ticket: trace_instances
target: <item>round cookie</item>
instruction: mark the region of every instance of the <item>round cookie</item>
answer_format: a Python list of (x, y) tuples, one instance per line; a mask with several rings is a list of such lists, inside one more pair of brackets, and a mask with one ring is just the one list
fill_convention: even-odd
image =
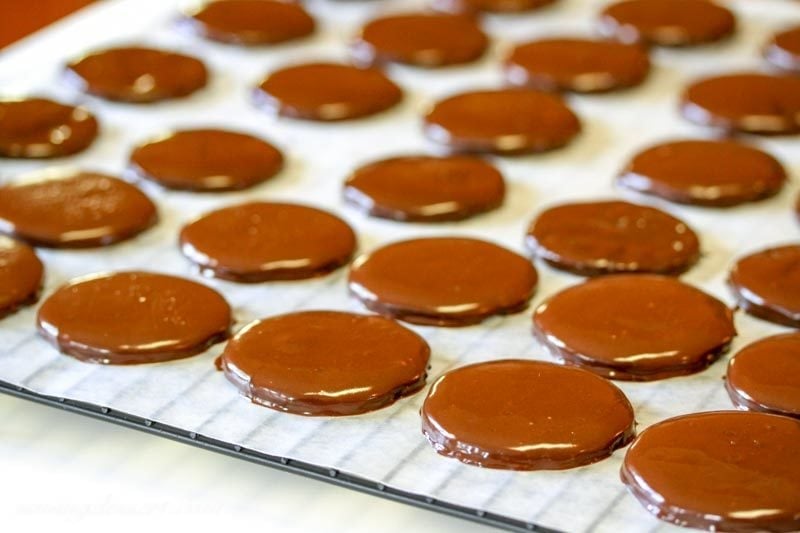
[(315, 21), (299, 3), (274, 0), (215, 0), (207, 1), (185, 15), (183, 21), (194, 33), (210, 40), (226, 43), (249, 46), (278, 44), (306, 37), (315, 31)]
[(256, 104), (280, 115), (292, 118), (319, 121), (338, 121), (359, 118), (375, 114), (393, 107), (402, 100), (402, 90), (380, 71), (376, 69), (364, 69), (342, 64), (328, 63), (308, 63), (280, 69), (268, 75), (254, 92), (254, 100)]
[(446, 146), (455, 152), (492, 153), (504, 155), (514, 155), (547, 151), (567, 145), (581, 130), (580, 120), (558, 96), (527, 89), (506, 89), (462, 93), (439, 101), (424, 118), (424, 133), (432, 141)]
[(503, 176), (495, 167), (479, 158), (464, 156), (436, 157), (428, 156), (405, 156), (387, 159), (371, 163), (356, 170), (344, 184), (344, 196), (346, 201), (372, 216), (402, 221), (429, 222), (462, 220), (497, 208), (503, 203), (505, 188)]
[(493, 315), (517, 313), (525, 309), (534, 292), (538, 278), (536, 271), (527, 259), (497, 245), (476, 239), (452, 237), (416, 239), (392, 243), (358, 258), (352, 265), (349, 277), (349, 291), (371, 311), (416, 324), (453, 327), (476, 324)]
[(557, 0), (431, 0), (431, 7), (436, 10), (453, 13), (471, 13), (480, 12), (503, 13), (519, 13), (534, 10), (551, 4)]
[(796, 26), (779, 33), (774, 36), (764, 49), (764, 57), (769, 63), (778, 68), (789, 73), (800, 74), (800, 26)]
[(45, 300), (39, 310), (37, 321), (40, 334), (63, 353), (85, 362), (105, 364), (136, 364), (160, 362), (184, 358), (203, 352), (212, 345), (226, 339), (231, 322), (231, 309), (223, 297), (211, 288), (185, 279), (167, 275), (143, 272), (123, 272), (119, 273), (100, 273), (75, 279), (58, 289)]
[(623, 274), (595, 278), (557, 293), (537, 308), (533, 317), (533, 332), (535, 337), (556, 358), (567, 364), (582, 367), (612, 379), (638, 381), (648, 381), (695, 373), (704, 370), (725, 352), (736, 333), (731, 310), (715, 298), (693, 287), (670, 277), (642, 274)]
[(476, 466), (515, 470), (553, 470), (573, 468), (602, 460), (630, 441), (635, 433), (634, 411), (624, 393), (609, 381), (584, 370), (539, 361), (521, 360), (499, 360), (470, 365), (448, 372), (435, 381), (421, 409), (423, 434), (438, 453)]
[(371, 66), (391, 62), (431, 68), (472, 62), (480, 58), (484, 53), (488, 45), (488, 39), (474, 18), (465, 16), (427, 13), (408, 13), (381, 17), (368, 22), (362, 29), (358, 37), (351, 47), (352, 56), (357, 63), (364, 66)]
[(272, 317), (249, 324), (230, 340), (217, 364), (230, 382), (255, 403), (277, 410), (308, 416), (331, 416), (354, 415), (383, 408), (420, 390), (425, 382), (430, 350), (424, 339), (390, 319), (335, 311), (304, 311)]
[(693, 230), (684, 222), (658, 209), (619, 201), (594, 202), (563, 204), (543, 211), (529, 227), (526, 243), (533, 255), (542, 259), (556, 268), (582, 275), (594, 275), (625, 272), (636, 273), (681, 274), (698, 260), (700, 253), (699, 239)]
[(760, 200), (773, 196), (781, 190), (787, 179), (787, 174), (780, 162), (766, 152), (734, 141), (684, 140), (663, 143), (649, 148), (636, 155), (617, 178), (617, 184), (631, 190), (660, 197), (673, 202), (711, 207), (727, 207)]
[(755, 411), (760, 411), (800, 418), (800, 333), (771, 336), (750, 344), (739, 351), (729, 363), (726, 379), (726, 388), (733, 403), (737, 408)]
[(600, 15), (598, 23), (599, 32), (604, 36), (628, 43), (638, 42), (662, 46), (690, 46), (718, 41), (732, 34), (737, 26), (734, 14), (726, 8), (709, 0), (623, 0), (607, 6)]
[(130, 157), (130, 167), (137, 177), (153, 181), (169, 189), (186, 190), (198, 192), (238, 190), (248, 188), (270, 179), (282, 169), (284, 160), (282, 153), (271, 144), (254, 136), (231, 131), (215, 129), (198, 129), (172, 132), (148, 141), (134, 149)]
[(157, 208), (150, 199), (136, 187), (115, 177), (90, 172), (54, 170), (37, 173), (0, 187), (0, 232), (9, 234), (36, 246), (72, 248), (101, 247), (134, 237), (157, 222)]
[(714, 531), (797, 531), (800, 527), (800, 458), (796, 452), (800, 445), (800, 421), (785, 417), (761, 413), (729, 411), (718, 411), (685, 415), (665, 420), (646, 429), (635, 439), (626, 454), (621, 471), (622, 480), (636, 499), (649, 511), (661, 519), (682, 526)]
[(183, 228), (180, 235), (180, 244), (183, 254), (197, 266), (203, 274), (242, 283), (303, 279), (327, 274), (347, 263), (356, 249), (356, 238), (351, 228), (339, 218), (324, 211), (302, 205), (281, 203), (251, 202), (213, 211)]
[(13, 313), (22, 306), (33, 304), (37, 300), (39, 291), (41, 287), (44, 267), (41, 262), (31, 248), (25, 244), (5, 236), (0, 236), (0, 319)]
[(208, 75), (205, 65), (198, 59), (185, 55), (167, 51), (141, 47), (123, 47), (101, 50), (82, 57), (70, 63), (67, 67), (67, 72), (72, 80), (85, 92), (108, 100), (131, 103), (149, 103), (187, 96), (206, 86)]
[(517, 45), (506, 60), (504, 68), (506, 80), (511, 84), (547, 91), (571, 91), (581, 93), (598, 93), (633, 87), (643, 82), (650, 70), (650, 63), (647, 51), (639, 45), (608, 41), (573, 38), (549, 38)]
[(800, 329), (800, 245), (788, 245), (764, 250), (739, 259), (732, 269), (728, 281), (739, 306), (750, 315), (772, 322)]
[(97, 137), (99, 127), (96, 119), (86, 108), (67, 105), (43, 98), (0, 100), (0, 157), (37, 159), (68, 156), (85, 150)]
[(689, 121), (699, 125), (712, 127), (728, 133), (735, 132), (768, 135), (793, 134), (800, 133), (800, 77), (776, 76), (757, 73), (739, 73), (719, 76), (705, 79), (694, 83), (687, 88), (682, 96), (681, 113)]

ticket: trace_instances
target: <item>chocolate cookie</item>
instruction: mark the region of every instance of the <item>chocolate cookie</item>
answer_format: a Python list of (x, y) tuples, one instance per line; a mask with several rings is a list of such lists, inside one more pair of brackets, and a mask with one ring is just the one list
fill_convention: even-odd
[(13, 313), (22, 306), (33, 304), (37, 300), (43, 277), (43, 266), (33, 250), (25, 244), (5, 236), (0, 236), (0, 319)]
[(739, 306), (751, 315), (775, 323), (800, 328), (800, 245), (788, 245), (780, 247), (763, 250), (740, 259), (734, 266), (729, 277), (729, 283)]
[(45, 98), (28, 98), (12, 100), (0, 100), (0, 157), (37, 159), (68, 156), (85, 150), (96, 139), (98, 132), (98, 123), (94, 116), (85, 108), (66, 105)]

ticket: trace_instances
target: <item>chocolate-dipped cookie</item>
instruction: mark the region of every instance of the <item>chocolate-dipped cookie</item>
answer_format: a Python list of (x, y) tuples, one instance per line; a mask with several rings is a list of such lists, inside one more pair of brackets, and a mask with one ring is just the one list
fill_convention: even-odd
[(431, 7), (436, 10), (452, 13), (474, 13), (479, 12), (502, 13), (510, 14), (531, 11), (546, 6), (555, 2), (557, 0), (431, 0)]
[(0, 157), (38, 159), (68, 156), (85, 150), (96, 139), (98, 132), (98, 123), (93, 114), (83, 107), (67, 105), (43, 98), (28, 98), (0, 100)]
[(800, 26), (795, 26), (784, 31), (777, 33), (764, 48), (764, 57), (770, 64), (784, 71), (796, 74), (800, 74)]
[(23, 306), (32, 304), (36, 302), (41, 287), (44, 268), (41, 262), (33, 250), (28, 245), (5, 236), (0, 236), (0, 319), (13, 313)]
[(760, 251), (739, 259), (731, 270), (728, 281), (738, 304), (747, 314), (775, 323), (800, 328), (800, 245), (787, 245)]

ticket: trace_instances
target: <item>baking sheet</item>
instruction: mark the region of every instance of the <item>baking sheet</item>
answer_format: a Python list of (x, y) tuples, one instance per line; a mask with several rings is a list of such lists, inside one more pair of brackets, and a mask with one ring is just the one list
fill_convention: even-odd
[[(179, 0), (108, 0), (0, 54), (0, 95), (42, 94), (88, 105), (101, 119), (102, 135), (86, 153), (54, 163), (0, 161), (0, 180), (58, 163), (124, 175), (128, 152), (136, 143), (173, 127), (217, 126), (248, 131), (270, 140), (288, 155), (288, 166), (277, 178), (249, 191), (207, 195), (166, 191), (144, 186), (160, 208), (161, 224), (134, 240), (100, 250), (39, 250), (47, 268), (45, 295), (72, 277), (103, 270), (150, 269), (197, 278), (176, 245), (178, 229), (185, 222), (208, 210), (256, 198), (306, 202), (337, 212), (357, 230), (361, 252), (403, 237), (464, 234), (492, 240), (521, 252), (524, 230), (534, 214), (551, 205), (570, 200), (621, 197), (655, 205), (684, 219), (701, 234), (704, 257), (684, 278), (732, 304), (723, 279), (734, 257), (770, 245), (797, 240), (798, 228), (792, 209), (797, 184), (791, 182), (778, 197), (754, 205), (720, 210), (676, 206), (614, 190), (611, 179), (635, 151), (660, 140), (708, 133), (681, 120), (676, 111), (677, 96), (688, 80), (715, 72), (761, 68), (760, 47), (773, 31), (800, 21), (800, 5), (789, 0), (730, 1), (739, 14), (740, 30), (735, 38), (723, 44), (688, 50), (656, 50), (654, 72), (643, 87), (614, 95), (570, 97), (570, 103), (583, 120), (584, 132), (569, 148), (543, 155), (495, 160), (510, 183), (504, 208), (465, 222), (435, 225), (405, 224), (369, 219), (341, 203), (341, 183), (351, 170), (368, 161), (397, 154), (435, 151), (421, 136), (419, 117), (434, 100), (457, 91), (500, 85), (498, 62), (511, 42), (551, 35), (590, 34), (593, 16), (604, 3), (596, 0), (563, 0), (551, 9), (520, 17), (489, 17), (485, 24), (497, 44), (480, 64), (429, 72), (397, 67), (388, 72), (407, 92), (402, 106), (376, 117), (344, 124), (308, 124), (274, 118), (250, 105), (250, 90), (266, 72), (292, 61), (347, 58), (346, 42), (364, 20), (384, 10), (408, 9), (421, 4), (414, 1), (343, 2), (320, 0), (307, 2), (321, 29), (311, 40), (265, 49), (246, 50), (202, 41), (176, 29), (174, 22)], [(0, 322), (0, 379), (41, 394), (88, 402), (264, 453), (332, 468), (406, 491), (548, 527), (572, 531), (632, 531), (676, 529), (651, 517), (624, 489), (617, 476), (623, 452), (594, 465), (561, 472), (503, 472), (469, 467), (437, 455), (420, 434), (418, 412), (423, 393), (376, 412), (348, 418), (307, 418), (272, 411), (249, 403), (212, 366), (223, 346), (188, 360), (137, 367), (107, 367), (85, 364), (63, 356), (34, 334), (35, 308), (28, 308)], [(146, 106), (113, 104), (79, 94), (60, 77), (63, 61), (96, 47), (133, 41), (171, 48), (203, 57), (213, 74), (208, 88), (186, 100)], [(530, 335), (530, 311), (463, 329), (412, 327), (429, 341), (433, 354), (430, 382), (447, 369), (479, 361), (509, 357), (550, 359)], [(300, 309), (364, 310), (347, 295), (344, 269), (320, 280), (242, 286), (212, 279), (204, 281), (224, 294), (234, 307), (238, 328), (253, 319)], [(640, 429), (667, 417), (702, 410), (732, 408), (721, 381), (727, 358), (698, 375), (648, 383), (619, 383), (635, 407)], [(794, 177), (800, 172), (800, 142), (796, 138), (752, 139), (781, 159)], [(549, 295), (582, 279), (539, 265), (540, 285), (531, 309)], [(736, 318), (739, 334), (732, 351), (753, 340), (784, 330), (741, 314)]]

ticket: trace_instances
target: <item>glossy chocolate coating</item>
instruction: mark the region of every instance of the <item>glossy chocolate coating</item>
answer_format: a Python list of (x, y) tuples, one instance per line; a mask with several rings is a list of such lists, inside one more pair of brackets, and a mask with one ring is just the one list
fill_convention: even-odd
[(239, 282), (259, 282), (277, 280), (303, 279), (327, 274), (348, 262), (356, 248), (356, 238), (351, 228), (341, 219), (327, 212), (301, 205), (280, 203), (252, 202), (232, 206), (212, 212), (184, 227), (180, 235), (180, 243), (183, 254), (197, 265), (203, 274)]
[(617, 184), (631, 190), (660, 197), (673, 202), (713, 207), (726, 207), (764, 199), (777, 194), (786, 182), (787, 174), (780, 162), (770, 155), (756, 148), (732, 141), (685, 140), (663, 143), (649, 148), (636, 155), (617, 179)]
[(393, 107), (402, 100), (402, 90), (379, 70), (370, 68), (364, 69), (343, 64), (329, 63), (307, 63), (281, 69), (270, 74), (254, 92), (254, 102), (280, 115), (292, 118), (319, 121), (337, 121), (359, 118), (375, 114)]
[(779, 33), (775, 35), (771, 41), (767, 44), (764, 50), (764, 55), (767, 61), (774, 66), (784, 71), (796, 74), (800, 74), (800, 26), (796, 26)]
[(75, 279), (58, 289), (45, 300), (39, 310), (37, 323), (40, 334), (62, 352), (85, 362), (105, 364), (137, 364), (167, 361), (192, 356), (227, 338), (231, 320), (231, 309), (223, 297), (213, 289), (186, 279), (161, 274), (142, 272), (120, 272), (95, 274)]
[(372, 311), (413, 323), (452, 327), (476, 324), (492, 315), (517, 313), (525, 309), (534, 292), (538, 278), (536, 271), (527, 259), (497, 245), (476, 239), (452, 237), (441, 237), (408, 240), (392, 243), (356, 259), (351, 268), (349, 279), (349, 291)]
[(508, 89), (471, 92), (455, 95), (438, 102), (424, 119), (424, 132), (429, 139), (443, 145), (456, 152), (493, 153), (504, 155), (512, 155), (548, 151), (568, 144), (581, 130), (579, 119), (558, 96), (527, 89)]
[(430, 351), (424, 339), (390, 319), (335, 311), (305, 311), (272, 317), (249, 324), (229, 342), (217, 364), (234, 385), (255, 403), (277, 410), (308, 416), (337, 416), (359, 414), (389, 406), (400, 398), (413, 394), (424, 386)]
[(698, 237), (686, 223), (658, 209), (619, 201), (596, 202), (565, 204), (550, 208), (539, 215), (528, 230), (526, 244), (533, 254), (555, 267), (581, 275), (593, 275), (613, 273), (635, 272), (667, 274), (678, 274), (686, 270), (698, 260), (700, 253)]
[(793, 327), (800, 328), (800, 245), (789, 245), (780, 247), (767, 249), (739, 259), (732, 269), (729, 278), (729, 283), (739, 306), (751, 315), (772, 322)]
[(130, 167), (138, 177), (150, 180), (170, 189), (197, 191), (223, 191), (249, 188), (271, 178), (282, 169), (284, 160), (282, 153), (269, 143), (253, 136), (237, 132), (214, 129), (199, 129), (173, 132), (148, 141), (134, 149), (130, 157)]
[(647, 381), (695, 373), (704, 370), (725, 352), (736, 333), (731, 310), (715, 298), (693, 287), (670, 277), (641, 274), (624, 274), (595, 278), (557, 293), (536, 309), (533, 319), (533, 335), (556, 358), (568, 364), (582, 367), (607, 377), (620, 380)]
[(483, 11), (483, 12), (504, 13), (519, 13), (540, 8), (555, 2), (555, 0), (431, 0), (431, 7), (437, 10), (453, 13), (471, 13)]
[(315, 21), (299, 3), (274, 0), (215, 0), (206, 2), (187, 14), (184, 21), (195, 33), (205, 38), (220, 42), (247, 46), (276, 44), (305, 37), (313, 33), (315, 29)]
[(85, 150), (94, 140), (98, 133), (98, 123), (94, 116), (85, 108), (66, 105), (43, 98), (30, 98), (14, 100), (0, 100), (0, 157), (17, 158), (50, 158), (71, 155)]
[(476, 60), (483, 55), (488, 45), (488, 39), (474, 18), (465, 16), (427, 13), (410, 13), (383, 17), (372, 20), (363, 27), (359, 36), (351, 47), (352, 55), (357, 63), (366, 66), (393, 62), (425, 67), (437, 67), (449, 65), (468, 63)]
[(517, 46), (505, 62), (505, 80), (514, 85), (549, 91), (570, 91), (582, 93), (598, 93), (636, 86), (645, 79), (651, 67), (647, 51), (639, 45), (607, 41), (572, 38), (554, 38), (528, 42)]
[(708, 78), (694, 83), (687, 88), (682, 97), (681, 111), (684, 118), (699, 125), (708, 126), (730, 133), (739, 132), (768, 135), (791, 134), (800, 133), (800, 77), (776, 76), (757, 73), (740, 73)]
[(503, 176), (494, 166), (478, 158), (463, 156), (440, 157), (424, 156), (404, 156), (377, 161), (357, 169), (345, 182), (344, 194), (346, 201), (372, 216), (402, 221), (431, 222), (461, 220), (499, 207), (503, 202), (505, 191)]
[(600, 34), (628, 43), (638, 42), (662, 46), (687, 46), (707, 43), (721, 40), (734, 32), (736, 25), (735, 15), (724, 7), (708, 0), (623, 0), (607, 7), (602, 11), (598, 23)]
[(208, 74), (205, 65), (198, 59), (177, 53), (161, 50), (139, 47), (123, 47), (103, 50), (89, 54), (70, 63), (67, 67), (67, 72), (83, 91), (108, 100), (132, 103), (148, 103), (187, 96), (206, 86)]
[(5, 236), (0, 236), (0, 319), (16, 311), (19, 307), (35, 303), (42, 283), (43, 271), (43, 266), (33, 250), (25, 244)]
[(36, 246), (73, 248), (100, 247), (131, 238), (155, 224), (158, 218), (156, 207), (150, 199), (136, 187), (122, 180), (106, 175), (88, 172), (44, 172), (0, 187), (0, 231), (26, 241)]
[(678, 525), (713, 531), (744, 532), (768, 531), (785, 532), (800, 530), (800, 456), (796, 453), (800, 446), (800, 422), (787, 417), (761, 413), (729, 411), (717, 411), (680, 416), (666, 420), (646, 429), (636, 438), (626, 454), (621, 472), (622, 479), (632, 493), (646, 509), (661, 519)]
[(726, 388), (734, 405), (741, 409), (767, 412), (800, 418), (800, 334), (793, 333), (768, 337), (748, 345), (738, 352), (729, 364), (726, 379)]
[(572, 468), (595, 462), (610, 456), (614, 450), (627, 444), (635, 434), (634, 410), (622, 391), (605, 379), (583, 370), (539, 361), (521, 360), (499, 360), (462, 367), (447, 373), (434, 382), (421, 410), (423, 434), (438, 453), (481, 467), (517, 470), (552, 470)]

